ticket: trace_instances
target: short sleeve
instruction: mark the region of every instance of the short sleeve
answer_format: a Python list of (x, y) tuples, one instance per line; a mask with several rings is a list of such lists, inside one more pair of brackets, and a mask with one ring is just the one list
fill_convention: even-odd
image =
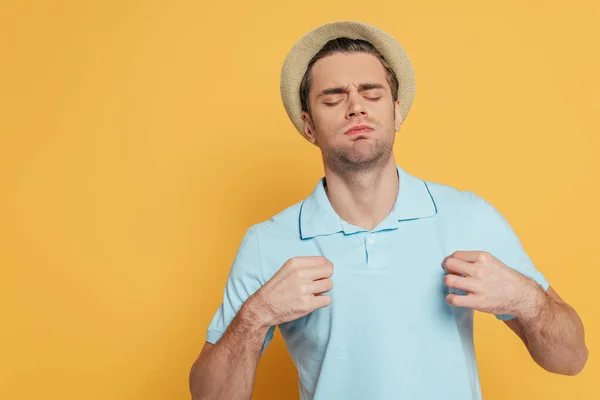
[[(217, 310), (207, 330), (207, 341), (214, 344), (220, 339), (246, 300), (260, 288), (265, 283), (261, 269), (258, 242), (254, 228), (250, 228), (246, 233), (240, 244), (229, 273), (228, 279), (225, 286), (223, 300), (220, 306)], [(273, 336), (274, 327), (271, 327), (266, 335), (263, 347), (263, 353)]]
[[(477, 233), (482, 243), (481, 249), (488, 252), (508, 266), (512, 268), (536, 282), (544, 291), (547, 291), (549, 284), (543, 274), (536, 269), (532, 261), (524, 249), (520, 240), (507, 220), (496, 208), (482, 198), (479, 197), (477, 219)], [(501, 320), (509, 320), (515, 318), (513, 315), (500, 314), (495, 316)]]

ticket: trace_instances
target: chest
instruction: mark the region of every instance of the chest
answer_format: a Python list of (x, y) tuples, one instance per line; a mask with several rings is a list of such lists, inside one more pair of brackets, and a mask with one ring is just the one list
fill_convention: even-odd
[(302, 347), (306, 350), (313, 348), (317, 350), (332, 343), (340, 335), (345, 342), (361, 342), (376, 337), (386, 341), (397, 337), (399, 332), (410, 341), (427, 342), (456, 327), (456, 317), (460, 310), (453, 309), (444, 301), (449, 289), (442, 283), (445, 273), (440, 264), (452, 250), (451, 241), (432, 223), (428, 224), (421, 221), (409, 221), (400, 228), (388, 231), (358, 233), (351, 235), (342, 234), (316, 238), (304, 243), (299, 255), (317, 255), (327, 257), (334, 265), (333, 279), (334, 287), (328, 294), (333, 298), (329, 307), (316, 310), (303, 318), (281, 325), (280, 329), (285, 339), (293, 343), (303, 343)]

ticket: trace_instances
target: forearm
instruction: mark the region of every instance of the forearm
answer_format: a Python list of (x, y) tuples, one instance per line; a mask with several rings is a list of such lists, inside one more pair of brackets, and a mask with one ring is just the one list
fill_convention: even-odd
[(551, 372), (567, 375), (575, 375), (582, 370), (587, 360), (588, 352), (585, 342), (583, 324), (575, 310), (566, 303), (555, 300), (542, 291), (535, 312), (519, 316), (528, 349), (533, 359), (545, 369)]
[(268, 328), (258, 324), (246, 307), (242, 308), (219, 341), (203, 356), (198, 359), (193, 366), (190, 375), (190, 388), (193, 400), (210, 399), (230, 399), (251, 400), (258, 363)]

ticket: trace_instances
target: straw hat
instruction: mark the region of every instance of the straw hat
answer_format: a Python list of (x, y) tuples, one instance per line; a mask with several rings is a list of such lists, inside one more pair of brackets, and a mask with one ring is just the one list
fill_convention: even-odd
[(377, 27), (359, 21), (338, 21), (322, 25), (308, 32), (296, 42), (284, 60), (280, 80), (280, 90), (285, 110), (297, 130), (302, 134), (304, 123), (301, 116), (302, 112), (300, 97), (300, 85), (308, 64), (314, 55), (330, 40), (340, 37), (347, 37), (351, 39), (360, 39), (368, 41), (378, 49), (390, 66), (395, 72), (399, 81), (398, 97), (403, 120), (405, 120), (411, 107), (415, 92), (415, 81), (413, 67), (404, 49), (394, 37)]

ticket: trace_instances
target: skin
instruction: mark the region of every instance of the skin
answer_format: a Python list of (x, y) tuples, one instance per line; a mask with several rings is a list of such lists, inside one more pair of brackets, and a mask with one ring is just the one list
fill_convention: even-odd
[[(352, 224), (371, 230), (388, 215), (394, 204), (398, 188), (396, 165), (392, 151), (396, 132), (400, 130), (402, 119), (399, 100), (394, 102), (384, 68), (376, 57), (368, 54), (355, 53), (351, 54), (335, 54), (317, 61), (313, 67), (310, 97), (310, 114), (302, 112), (305, 123), (304, 136), (321, 150), (327, 186), (326, 192), (334, 209), (342, 219)], [(373, 131), (364, 134), (349, 136), (344, 134), (350, 127), (363, 124), (372, 127)], [(382, 88), (362, 90), (368, 83)], [(341, 88), (340, 93), (326, 94), (337, 88)]]
[[(326, 181), (326, 193), (336, 213), (344, 220), (354, 225), (371, 230), (388, 215), (394, 204), (398, 190), (398, 181), (393, 150), (395, 135), (402, 123), (399, 101), (394, 101), (386, 77), (385, 70), (377, 58), (367, 53), (332, 54), (318, 61), (313, 65), (310, 95), (310, 113), (303, 112), (304, 136), (321, 150)], [(468, 307), (482, 312), (515, 315), (515, 319), (505, 322), (522, 340), (534, 360), (545, 369), (558, 374), (575, 375), (583, 369), (588, 355), (582, 323), (574, 309), (564, 302), (551, 287), (546, 293), (533, 281), (505, 265), (489, 253), (478, 251), (457, 251), (443, 260), (442, 267), (446, 269), (444, 285), (467, 291), (465, 296), (448, 295), (446, 302), (453, 307)], [(332, 288), (333, 264), (323, 257), (297, 257), (288, 260), (274, 276), (246, 301), (220, 340), (214, 345), (207, 341), (190, 374), (190, 388), (193, 399), (251, 399), (256, 371), (266, 333), (271, 326), (301, 318), (318, 308), (328, 306), (332, 299), (324, 294)], [(363, 124), (372, 127), (371, 131), (350, 135), (345, 133), (350, 127)]]
[(192, 367), (190, 375), (190, 388), (193, 399), (251, 399), (257, 367), (265, 337), (270, 327), (300, 318), (319, 308), (328, 306), (331, 302), (331, 296), (321, 294), (333, 289), (333, 282), (330, 278), (333, 273), (333, 264), (323, 257), (296, 257), (287, 261), (277, 273), (254, 294), (248, 298), (220, 340), (214, 345), (206, 342), (200, 355)]
[(444, 278), (444, 284), (449, 287), (463, 290), (468, 293), (462, 296), (452, 293), (447, 296), (446, 301), (451, 305), (457, 307), (467, 307), (478, 311), (495, 314), (506, 314), (517, 316), (514, 320), (504, 321), (506, 325), (520, 337), (535, 362), (549, 372), (566, 375), (575, 375), (582, 371), (587, 361), (588, 351), (585, 342), (584, 328), (581, 320), (575, 310), (565, 302), (561, 298), (551, 286), (545, 293), (537, 283), (509, 267), (489, 253), (480, 251), (458, 251), (445, 258), (442, 265), (448, 273)]

